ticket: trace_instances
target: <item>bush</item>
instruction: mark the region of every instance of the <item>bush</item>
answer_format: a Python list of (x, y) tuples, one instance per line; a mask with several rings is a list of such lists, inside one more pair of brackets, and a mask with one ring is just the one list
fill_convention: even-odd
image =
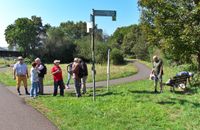
[(122, 53), (118, 48), (117, 50), (116, 48), (112, 50), (111, 53), (111, 59), (113, 64), (116, 65), (124, 64), (125, 63), (124, 58)]

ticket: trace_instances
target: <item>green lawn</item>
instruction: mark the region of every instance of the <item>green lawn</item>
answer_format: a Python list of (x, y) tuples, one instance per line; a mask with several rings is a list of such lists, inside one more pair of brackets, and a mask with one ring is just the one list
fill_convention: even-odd
[[(88, 91), (86, 95), (80, 98), (76, 98), (71, 92), (66, 93), (64, 97), (41, 96), (36, 99), (27, 99), (27, 102), (43, 113), (45, 115), (61, 130), (129, 130), (200, 130), (200, 97), (199, 90), (196, 92), (192, 91), (193, 89), (186, 94), (183, 93), (182, 90), (176, 89), (175, 93), (169, 93), (169, 87), (166, 86), (164, 89), (164, 93), (160, 94), (153, 94), (153, 82), (149, 80), (144, 80), (131, 83), (121, 85), (111, 86), (110, 92), (107, 92), (105, 88), (100, 88), (96, 91), (98, 95), (95, 102), (92, 101), (92, 90)], [(165, 67), (164, 81), (174, 74), (179, 70), (174, 68)]]
[[(111, 71), (111, 77), (109, 78), (114, 79), (129, 76), (135, 74), (137, 71), (136, 67), (131, 63), (130, 63), (126, 65), (115, 66), (117, 65), (111, 65), (110, 69)], [(15, 86), (15, 80), (13, 80), (12, 68), (8, 68), (8, 70), (6, 71), (0, 72), (0, 83), (3, 83), (4, 85), (11, 86)], [(96, 64), (96, 81), (100, 81), (108, 79), (107, 78), (107, 67), (106, 65), (102, 65)], [(53, 79), (51, 73), (51, 69), (53, 66), (52, 64), (48, 64), (47, 67), (47, 75), (45, 75), (44, 84), (47, 85), (53, 85)], [(60, 65), (63, 71), (64, 82), (66, 82), (67, 78), (66, 64), (62, 64)], [(88, 64), (88, 73), (89, 73), (88, 77), (87, 82), (92, 82), (91, 69), (91, 64)], [(31, 67), (29, 64), (28, 66), (29, 72)], [(28, 80), (29, 86), (30, 84), (30, 80)], [(73, 80), (71, 80), (71, 83), (73, 83)]]

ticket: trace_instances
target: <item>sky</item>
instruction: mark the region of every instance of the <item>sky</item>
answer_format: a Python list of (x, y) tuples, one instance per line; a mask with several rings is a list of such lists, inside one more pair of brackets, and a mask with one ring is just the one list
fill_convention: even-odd
[(42, 18), (43, 24), (49, 24), (52, 26), (59, 26), (61, 22), (72, 21), (77, 22), (81, 21), (88, 22), (90, 21), (90, 14), (92, 13), (92, 9), (99, 10), (116, 10), (117, 14), (116, 21), (112, 21), (112, 17), (95, 17), (95, 22), (99, 28), (103, 29), (104, 33), (109, 34), (107, 35), (112, 35), (115, 30), (119, 27), (126, 26), (139, 23), (139, 12), (137, 2), (139, 0), (0, 0), (0, 47), (7, 47), (8, 45), (5, 40), (4, 32), (8, 25), (13, 24), (16, 19), (24, 17), (31, 18), (31, 16), (35, 15)]

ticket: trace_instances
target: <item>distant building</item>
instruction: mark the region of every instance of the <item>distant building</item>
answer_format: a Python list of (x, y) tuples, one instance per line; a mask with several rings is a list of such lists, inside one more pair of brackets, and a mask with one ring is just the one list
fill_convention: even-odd
[(21, 52), (17, 51), (8, 50), (7, 48), (1, 47), (0, 48), (0, 57), (16, 57), (21, 55)]

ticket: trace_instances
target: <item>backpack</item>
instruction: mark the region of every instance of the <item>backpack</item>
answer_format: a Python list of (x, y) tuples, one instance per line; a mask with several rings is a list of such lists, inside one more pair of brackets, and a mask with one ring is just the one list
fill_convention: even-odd
[(40, 72), (41, 75), (43, 75), (47, 74), (47, 68), (42, 62), (43, 67), (44, 67)]
[(72, 64), (74, 63), (71, 63), (67, 65), (67, 72), (71, 74), (72, 75), (73, 74), (72, 69)]
[(79, 71), (78, 76), (79, 78), (83, 78), (84, 74), (84, 70), (82, 64), (80, 64), (79, 67)]

